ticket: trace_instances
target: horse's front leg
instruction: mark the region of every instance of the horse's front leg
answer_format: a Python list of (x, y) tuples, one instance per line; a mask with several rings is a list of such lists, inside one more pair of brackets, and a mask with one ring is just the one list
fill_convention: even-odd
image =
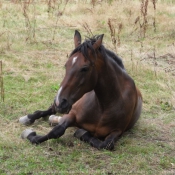
[(28, 129), (24, 130), (21, 136), (24, 140), (26, 138), (33, 144), (39, 144), (50, 139), (55, 139), (61, 137), (64, 133), (66, 129), (67, 128), (61, 125), (58, 125), (56, 126), (47, 134), (43, 136), (37, 135), (36, 132), (32, 131), (34, 130)]
[(20, 117), (19, 121), (20, 123), (25, 125), (29, 125), (35, 122), (35, 120), (41, 118), (41, 117), (45, 117), (49, 115), (56, 114), (56, 112), (54, 104), (52, 105), (48, 108), (48, 110), (43, 111), (39, 111), (39, 110), (34, 112), (33, 114), (29, 114), (25, 116), (21, 117)]
[(67, 128), (74, 125), (74, 116), (69, 114), (65, 115), (64, 115), (60, 121), (58, 125), (57, 125), (47, 134), (43, 136), (37, 135), (36, 132), (30, 129), (27, 129), (23, 131), (21, 135), (22, 139), (27, 139), (33, 144), (39, 144), (50, 139), (56, 139), (62, 136)]

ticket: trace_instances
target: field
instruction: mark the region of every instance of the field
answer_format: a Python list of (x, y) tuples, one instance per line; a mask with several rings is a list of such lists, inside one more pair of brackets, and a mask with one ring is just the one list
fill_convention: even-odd
[[(156, 1), (140, 0), (103, 0), (99, 1), (95, 0), (59, 0), (33, 1), (5, 0), (0, 2), (0, 65), (2, 65), (2, 69), (0, 69), (0, 126), (0, 174), (25, 174), (29, 175), (33, 174), (90, 174), (94, 175), (109, 174), (132, 174), (175, 175), (175, 26), (175, 0), (160, 0)], [(27, 128), (32, 128), (40, 134), (45, 134), (51, 130), (48, 121), (40, 119), (31, 126), (21, 126), (18, 121), (19, 117), (32, 113), (36, 110), (45, 110), (51, 105), (61, 82), (64, 76), (64, 65), (69, 55), (74, 48), (73, 39), (75, 29), (79, 30), (83, 38), (95, 35), (104, 34), (103, 40), (105, 47), (114, 51), (122, 58), (127, 71), (132, 76), (143, 95), (143, 109), (141, 117), (133, 129), (125, 133), (115, 145), (115, 151), (99, 150), (95, 149), (73, 137), (75, 128), (71, 128), (67, 130), (63, 137), (56, 140), (50, 140), (37, 146), (31, 144), (26, 140), (22, 140), (20, 137), (22, 131)]]

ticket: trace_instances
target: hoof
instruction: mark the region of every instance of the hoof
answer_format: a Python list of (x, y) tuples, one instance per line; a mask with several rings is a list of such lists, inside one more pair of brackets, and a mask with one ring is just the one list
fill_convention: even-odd
[(28, 117), (27, 114), (26, 116), (20, 117), (19, 122), (20, 123), (24, 125), (31, 125), (32, 123)]
[(63, 117), (52, 115), (49, 117), (49, 122), (51, 126), (57, 125), (60, 121), (62, 118)]
[(23, 131), (21, 135), (22, 140), (23, 139), (25, 139), (32, 133), (36, 133), (31, 129), (27, 129)]
[(87, 131), (83, 129), (79, 129), (75, 131), (77, 132), (74, 133), (74, 137), (78, 138), (79, 140), (85, 133), (86, 135)]

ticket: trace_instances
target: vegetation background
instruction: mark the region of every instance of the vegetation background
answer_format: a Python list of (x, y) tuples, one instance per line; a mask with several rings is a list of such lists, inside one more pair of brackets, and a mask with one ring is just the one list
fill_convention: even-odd
[[(0, 98), (0, 174), (112, 174), (171, 174), (175, 174), (175, 78), (175, 0), (24, 0), (1, 0), (0, 5)], [(143, 107), (143, 111), (140, 119), (132, 130), (124, 134), (115, 146), (115, 150), (111, 152), (106, 150), (98, 150), (91, 147), (87, 144), (83, 143), (72, 136), (76, 128), (71, 128), (67, 130), (64, 136), (56, 140), (51, 140), (37, 146), (31, 145), (28, 141), (20, 139), (20, 134), (28, 126), (21, 126), (18, 122), (18, 118), (39, 109), (47, 109), (53, 101), (55, 95), (59, 87), (59, 84), (64, 76), (64, 65), (68, 56), (73, 49), (73, 38), (75, 29), (79, 30), (84, 38), (88, 36), (96, 35), (104, 33), (104, 45), (108, 48), (116, 52), (122, 58), (128, 73), (132, 76), (142, 93), (144, 102)], [(50, 131), (52, 127), (48, 125), (48, 121), (38, 120), (31, 127), (40, 134), (44, 134)]]

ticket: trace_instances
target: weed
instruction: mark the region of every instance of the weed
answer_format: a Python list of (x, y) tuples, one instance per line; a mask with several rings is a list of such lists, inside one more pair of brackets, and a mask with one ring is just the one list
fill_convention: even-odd
[(91, 0), (91, 2), (94, 9), (96, 2), (96, 0)]
[(147, 16), (148, 6), (149, 0), (141, 0), (141, 16), (143, 19), (142, 23), (140, 23), (141, 36), (142, 38), (142, 34), (145, 39), (146, 35), (147, 27), (148, 23)]
[(169, 102), (165, 102), (161, 101), (160, 104), (162, 110), (169, 111), (173, 109), (173, 108), (172, 104), (169, 104)]
[(84, 28), (88, 34), (89, 37), (93, 36), (93, 34), (88, 24), (85, 22), (83, 25)]
[(58, 91), (59, 87), (59, 85), (52, 85), (51, 88), (52, 90), (57, 91)]
[(154, 32), (156, 32), (156, 2), (157, 4), (156, 0), (152, 0), (153, 5), (154, 9), (154, 21), (153, 22)]
[(108, 19), (108, 24), (110, 31), (111, 38), (113, 46), (114, 46), (115, 50), (117, 49), (116, 46), (117, 40), (115, 34), (115, 29), (111, 21), (111, 19)]
[(2, 61), (0, 61), (0, 81), (1, 95), (1, 99), (4, 103), (4, 89), (3, 76), (2, 65)]

